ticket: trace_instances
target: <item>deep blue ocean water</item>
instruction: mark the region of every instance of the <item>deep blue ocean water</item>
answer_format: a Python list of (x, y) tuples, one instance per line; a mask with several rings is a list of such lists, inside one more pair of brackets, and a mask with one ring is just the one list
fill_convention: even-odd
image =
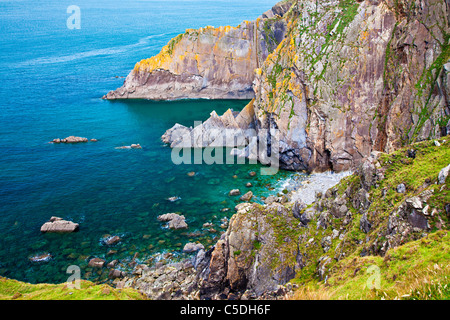
[[(73, 265), (81, 266), (82, 278), (100, 281), (107, 279), (108, 270), (92, 270), (86, 266), (90, 258), (119, 259), (124, 270), (135, 255), (137, 263), (149, 262), (168, 252), (181, 257), (181, 250), (188, 241), (199, 241), (208, 247), (220, 236), (220, 218), (232, 216), (238, 197), (228, 197), (228, 191), (236, 187), (246, 192), (245, 183), (252, 182), (255, 195), (266, 196), (280, 191), (282, 179), (291, 173), (281, 172), (276, 177), (248, 176), (249, 171), (258, 171), (259, 165), (174, 165), (171, 161), (171, 150), (160, 141), (161, 135), (176, 123), (192, 126), (195, 121), (206, 120), (212, 110), (222, 113), (229, 108), (240, 110), (247, 101), (190, 101), (168, 102), (130, 101), (111, 102), (100, 99), (104, 94), (122, 85), (124, 78), (139, 60), (155, 55), (173, 37), (189, 28), (206, 26), (237, 25), (244, 20), (253, 20), (276, 3), (272, 0), (222, 1), (92, 1), (32, 0), (0, 1), (0, 275), (33, 283), (62, 282), (68, 278), (67, 267)], [(58, 216), (81, 224), (79, 232), (71, 234), (40, 234), (40, 226), (52, 216)], [(155, 217), (168, 212), (179, 212), (185, 215), (190, 229), (182, 231), (168, 230)], [(69, 5), (77, 5), (81, 10), (81, 29), (70, 30), (65, 23), (70, 15), (66, 10)], [(55, 138), (64, 138), (71, 135), (94, 138), (99, 141), (73, 145), (47, 143)], [(106, 235), (119, 235), (123, 241), (113, 247), (104, 246), (100, 240)], [(52, 257), (49, 261), (38, 263), (28, 261), (30, 256), (49, 252)], [(118, 150), (114, 148), (135, 143), (142, 144), (142, 150)], [(201, 226), (206, 222), (213, 222), (218, 233), (211, 233)], [(176, 195), (182, 199), (172, 203), (166, 198)], [(193, 178), (186, 174), (191, 171), (197, 172)]]

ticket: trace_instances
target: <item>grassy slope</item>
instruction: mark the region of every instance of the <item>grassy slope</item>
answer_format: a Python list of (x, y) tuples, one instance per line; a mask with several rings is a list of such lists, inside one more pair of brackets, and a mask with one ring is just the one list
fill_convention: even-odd
[(65, 283), (61, 284), (31, 284), (0, 277), (0, 300), (7, 300), (13, 299), (22, 300), (144, 300), (143, 296), (135, 290), (131, 289), (115, 289), (105, 284), (97, 285), (87, 281), (81, 281), (81, 289), (69, 289)]
[[(345, 259), (340, 262), (326, 284), (317, 282), (311, 282), (296, 292), (295, 299), (418, 299), (450, 299), (450, 233), (446, 231), (440, 231), (431, 234), (427, 237), (390, 250), (384, 258), (379, 256), (355, 257)], [(379, 271), (379, 286), (375, 287), (375, 275)], [(378, 271), (372, 271), (379, 267)]]
[[(424, 141), (380, 157), (380, 163), (385, 169), (385, 179), (381, 180), (377, 188), (373, 187), (370, 191), (371, 204), (368, 211), (373, 227), (367, 235), (359, 229), (360, 214), (355, 211), (354, 220), (344, 228), (348, 231), (344, 242), (333, 240), (332, 250), (340, 244), (349, 255), (338, 262), (333, 261), (326, 283), (314, 276), (317, 265), (313, 263), (306, 267), (294, 281), (303, 285), (296, 293), (295, 299), (446, 299), (450, 299), (450, 237), (449, 230), (450, 222), (444, 207), (450, 200), (448, 181), (443, 185), (436, 184), (439, 171), (450, 163), (450, 137), (439, 138), (441, 146), (435, 146), (433, 141)], [(431, 210), (436, 209), (436, 214), (429, 219), (431, 234), (419, 240), (414, 239), (398, 247), (389, 249), (384, 258), (379, 256), (360, 257), (361, 250), (379, 239), (386, 227), (389, 214), (396, 210), (405, 199), (419, 194), (425, 190), (435, 190), (433, 195), (427, 202)], [(357, 191), (360, 179), (354, 175), (343, 180), (337, 187), (339, 195), (349, 188)], [(368, 281), (375, 273), (367, 272), (370, 266), (379, 268), (380, 280), (379, 289), (368, 289)], [(313, 261), (318, 259), (323, 253), (320, 248), (310, 248), (306, 249)], [(316, 232), (314, 224), (308, 229), (317, 241), (330, 231)], [(395, 187), (404, 182), (407, 190), (405, 194), (396, 193)], [(405, 157), (408, 149), (416, 149), (416, 159)], [(335, 221), (333, 227), (337, 229), (342, 226), (339, 221)], [(382, 196), (382, 189), (387, 190), (386, 196)], [(349, 202), (349, 209), (354, 210)]]

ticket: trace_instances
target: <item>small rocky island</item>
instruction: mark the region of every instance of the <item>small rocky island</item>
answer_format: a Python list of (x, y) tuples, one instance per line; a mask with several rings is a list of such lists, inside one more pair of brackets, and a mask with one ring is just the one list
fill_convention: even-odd
[(71, 221), (67, 221), (62, 219), (63, 218), (55, 217), (51, 217), (49, 221), (43, 224), (40, 229), (42, 233), (69, 233), (78, 231), (79, 228), (79, 224)]

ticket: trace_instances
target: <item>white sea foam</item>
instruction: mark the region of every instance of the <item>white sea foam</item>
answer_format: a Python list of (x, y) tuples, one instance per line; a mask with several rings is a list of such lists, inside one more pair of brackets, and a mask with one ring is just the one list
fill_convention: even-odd
[(344, 178), (352, 174), (354, 172), (348, 171), (337, 173), (329, 171), (327, 172), (311, 174), (301, 183), (299, 187), (295, 188), (292, 194), (291, 201), (301, 200), (308, 205), (314, 202), (316, 197), (316, 193), (321, 192), (322, 193), (336, 185)]
[(99, 56), (112, 55), (122, 53), (138, 47), (144, 46), (150, 43), (150, 40), (156, 38), (165, 36), (167, 33), (162, 34), (154, 35), (142, 38), (136, 43), (127, 45), (110, 47), (108, 48), (98, 49), (82, 52), (77, 53), (69, 55), (49, 57), (42, 57), (25, 61), (21, 63), (16, 64), (17, 67), (26, 67), (35, 65), (63, 63), (77, 60), (92, 57)]

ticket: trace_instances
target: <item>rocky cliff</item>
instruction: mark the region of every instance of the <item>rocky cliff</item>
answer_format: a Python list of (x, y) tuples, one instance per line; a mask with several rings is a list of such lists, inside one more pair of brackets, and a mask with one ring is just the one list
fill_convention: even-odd
[[(343, 267), (356, 269), (351, 262), (361, 257), (388, 257), (398, 248), (410, 242), (427, 237), (440, 230), (446, 231), (437, 238), (447, 246), (450, 211), (448, 179), (450, 164), (449, 139), (445, 138), (437, 142), (429, 141), (418, 143), (388, 155), (376, 152), (362, 161), (354, 174), (345, 178), (336, 186), (318, 195), (310, 206), (299, 201), (283, 203), (282, 197), (265, 205), (242, 203), (236, 207), (237, 213), (231, 218), (228, 229), (200, 264), (200, 297), (219, 298), (224, 291), (245, 299), (263, 297), (268, 298), (279, 290), (282, 296), (286, 291), (280, 287), (296, 277), (295, 283), (322, 282), (333, 276), (337, 283), (346, 283), (339, 272)], [(422, 241), (409, 253), (418, 251), (417, 258), (423, 262), (428, 258), (420, 248), (428, 244)], [(446, 275), (450, 272), (445, 257), (434, 257), (434, 263), (444, 263)], [(404, 256), (404, 269), (415, 264)], [(405, 276), (398, 273), (399, 284)], [(422, 263), (419, 267), (424, 269), (430, 265)], [(355, 287), (356, 292), (364, 287)], [(431, 253), (434, 247), (428, 247)], [(386, 283), (391, 280), (383, 278)], [(291, 193), (287, 198), (293, 198)]]
[(389, 152), (409, 142), (447, 135), (449, 128), (449, 67), (449, 3), (442, 0), (411, 1), (375, 0), (358, 1), (348, 0), (323, 2), (311, 1), (299, 1), (285, 17), (288, 22), (286, 37), (268, 58), (257, 74), (254, 88), (256, 93), (255, 110), (258, 128), (278, 127), (281, 134), (280, 158), (282, 166), (291, 169), (332, 169), (337, 171), (351, 167), (374, 150)]
[[(254, 22), (246, 22), (235, 28), (208, 28), (187, 32), (174, 39), (156, 56), (138, 63), (121, 88), (108, 94), (107, 98), (133, 98), (168, 99), (197, 97), (218, 98), (254, 98), (252, 105), (255, 113), (247, 120), (258, 133), (278, 129), (279, 137), (273, 136), (270, 141), (279, 145), (279, 167), (291, 170), (319, 171), (331, 169), (341, 171), (355, 166), (372, 151), (389, 152), (409, 143), (442, 136), (450, 132), (449, 85), (450, 69), (449, 22), (450, 10), (448, 1), (440, 0), (408, 1), (380, 0), (337, 0), (324, 2), (304, 0), (294, 2), (284, 1)], [(252, 154), (256, 146), (249, 144), (243, 155)]]
[(158, 100), (189, 99), (201, 98), (218, 99), (250, 99), (254, 97), (252, 86), (254, 78), (254, 70), (263, 64), (267, 57), (278, 45), (283, 40), (286, 30), (286, 22), (282, 17), (291, 5), (291, 1), (283, 1), (264, 14), (255, 21), (245, 21), (236, 27), (227, 26), (215, 28), (210, 26), (196, 30), (190, 29), (174, 38), (155, 56), (138, 62), (133, 70), (127, 77), (122, 87), (107, 94), (104, 98), (115, 99), (140, 98)]
[[(268, 197), (263, 204), (244, 202), (238, 204), (226, 230), (212, 247), (194, 253), (188, 260), (170, 265), (143, 267), (138, 276), (120, 280), (120, 287), (134, 287), (153, 299), (269, 299), (301, 298), (374, 299), (402, 299), (415, 296), (421, 299), (448, 299), (450, 295), (449, 279), (450, 273), (450, 235), (448, 231), (450, 226), (450, 141), (448, 136), (438, 140), (416, 143), (389, 154), (374, 152), (363, 160), (354, 173), (343, 178), (337, 185), (316, 194), (315, 200), (308, 204), (304, 203), (301, 195), (311, 188), (308, 184), (289, 193)], [(370, 282), (373, 270), (379, 270), (376, 290), (372, 290)]]

